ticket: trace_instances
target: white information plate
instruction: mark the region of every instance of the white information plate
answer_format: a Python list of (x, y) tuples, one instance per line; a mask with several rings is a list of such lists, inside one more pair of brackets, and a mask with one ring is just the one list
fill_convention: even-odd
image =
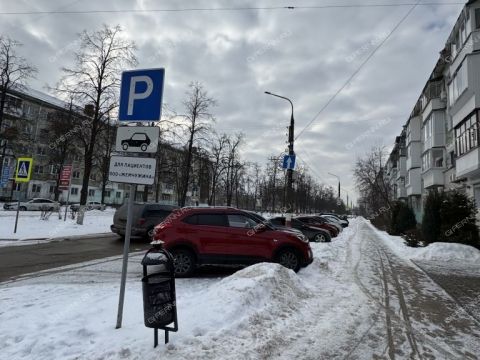
[(125, 126), (117, 128), (115, 151), (120, 152), (151, 153), (156, 153), (158, 147), (159, 131), (159, 127), (153, 126), (154, 127), (138, 126)]
[(116, 155), (111, 157), (109, 171), (109, 181), (121, 183), (151, 185), (154, 183), (156, 170), (156, 158), (125, 157)]

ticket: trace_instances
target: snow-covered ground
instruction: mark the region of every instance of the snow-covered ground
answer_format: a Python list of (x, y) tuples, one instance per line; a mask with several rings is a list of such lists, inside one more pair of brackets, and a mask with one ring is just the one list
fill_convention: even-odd
[(372, 224), (368, 222), (373, 231), (375, 231), (380, 238), (399, 256), (406, 259), (421, 261), (462, 262), (460, 263), (477, 264), (480, 266), (480, 250), (473, 247), (461, 244), (449, 243), (444, 243), (440, 242), (431, 244), (425, 247), (421, 247), (413, 248), (406, 245), (403, 238), (399, 236), (394, 236), (388, 235), (385, 231), (381, 231), (375, 228)]
[[(245, 268), (225, 277), (212, 274), (176, 280), (179, 332), (170, 334), (170, 344), (163, 345), (161, 331), (159, 348), (153, 349), (153, 330), (144, 327), (142, 302), (140, 252), (130, 256), (123, 326), (120, 330), (115, 327), (122, 257), (114, 257), (28, 275), (0, 285), (0, 359), (218, 359), (358, 359), (387, 358), (389, 351), (408, 357), (410, 348), (406, 339), (418, 342), (417, 353), (432, 359), (441, 354), (465, 354), (465, 348), (475, 355), (475, 345), (470, 345), (477, 334), (470, 323), (463, 323), (465, 333), (451, 327), (462, 321), (463, 312), (435, 284), (418, 272), (412, 272), (391, 254), (387, 254), (380, 243), (376, 249), (375, 230), (371, 230), (364, 219), (353, 219), (347, 229), (330, 243), (313, 243), (314, 262), (297, 274), (276, 264), (262, 263)], [(402, 295), (400, 283), (394, 281), (395, 272), (388, 272), (382, 280), (388, 282), (391, 303), (383, 302), (384, 294), (378, 272), (379, 254), (402, 276), (400, 282), (406, 281)], [(399, 316), (409, 304), (418, 305), (419, 300), (431, 307), (436, 318), (429, 319), (430, 312), (415, 307), (407, 318)], [(445, 312), (439, 313), (435, 309), (438, 301), (445, 302)], [(441, 315), (448, 319), (449, 325), (443, 328)], [(466, 343), (458, 343), (463, 336)], [(428, 321), (441, 321), (434, 325)], [(390, 332), (388, 343), (385, 336)]]
[[(369, 309), (365, 297), (349, 278), (346, 270), (348, 241), (353, 232), (353, 227), (345, 231), (331, 243), (312, 244), (315, 261), (297, 274), (276, 264), (263, 263), (245, 268), (225, 278), (217, 277), (177, 279), (177, 300), (179, 320), (179, 333), (171, 333), (169, 345), (153, 349), (153, 330), (144, 327), (141, 288), (141, 254), (131, 255), (125, 306), (123, 328), (116, 330), (115, 325), (121, 266), (120, 256), (70, 267), (63, 272), (41, 273), (0, 286), (0, 334), (1, 357), (8, 359), (152, 359), (156, 358), (173, 359), (197, 358), (226, 359), (249, 359), (266, 358), (272, 355), (290, 360), (299, 354), (307, 354), (312, 343), (322, 341), (324, 354), (332, 354), (344, 345), (349, 332), (365, 330)], [(284, 347), (287, 342), (296, 345)]]
[(41, 219), (41, 212), (37, 211), (23, 211), (19, 212), (17, 232), (14, 234), (14, 228), (16, 213), (15, 211), (0, 211), (0, 246), (25, 245), (47, 241), (50, 239), (68, 236), (103, 233), (111, 233), (110, 226), (112, 223), (115, 209), (107, 208), (105, 211), (95, 210), (85, 212), (84, 225), (77, 225), (75, 220), (71, 219), (68, 212), (66, 221), (63, 220), (64, 210), (61, 213), (62, 217), (60, 220), (57, 213), (52, 213), (46, 221)]

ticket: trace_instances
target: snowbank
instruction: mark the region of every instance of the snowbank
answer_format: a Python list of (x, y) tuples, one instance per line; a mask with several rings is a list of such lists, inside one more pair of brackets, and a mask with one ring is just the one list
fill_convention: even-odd
[(406, 246), (404, 239), (400, 236), (393, 236), (384, 231), (379, 230), (368, 221), (364, 220), (376, 233), (380, 239), (399, 256), (405, 259), (415, 260), (452, 262), (450, 261), (470, 263), (476, 263), (480, 264), (480, 251), (473, 247), (467, 245), (452, 243), (446, 243), (440, 242), (431, 244), (426, 247), (417, 247), (417, 248)]
[(422, 260), (445, 261), (460, 261), (470, 263), (476, 263), (480, 265), (480, 251), (473, 247), (467, 245), (452, 243), (447, 243), (440, 242), (431, 244), (424, 248), (419, 248), (412, 257), (413, 260)]

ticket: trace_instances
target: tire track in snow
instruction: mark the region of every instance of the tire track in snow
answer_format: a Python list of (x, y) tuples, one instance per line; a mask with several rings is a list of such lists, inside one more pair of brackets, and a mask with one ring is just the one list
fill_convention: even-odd
[(412, 349), (412, 356), (417, 355), (421, 360), (422, 358), (418, 349), (417, 343), (415, 337), (413, 333), (412, 327), (404, 294), (397, 275), (390, 258), (386, 252), (382, 248), (382, 251), (386, 258), (389, 265), (391, 271), (391, 275), (394, 281), (394, 286), (396, 289), (404, 321), (405, 321), (407, 337), (409, 342)]
[(379, 257), (383, 283), (384, 301), (384, 305), (386, 324), (388, 350), (388, 352), (390, 359), (395, 359), (395, 344), (393, 339), (392, 330), (392, 323), (390, 315), (391, 310), (390, 309), (390, 302), (388, 282), (386, 276), (384, 264), (381, 256)]

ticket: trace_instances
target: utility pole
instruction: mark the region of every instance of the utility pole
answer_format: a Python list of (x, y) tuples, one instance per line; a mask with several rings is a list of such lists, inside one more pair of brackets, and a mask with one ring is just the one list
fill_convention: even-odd
[(272, 212), (275, 212), (276, 194), (276, 178), (278, 163), (279, 159), (274, 157), (272, 157), (268, 159), (270, 160), (268, 161), (273, 162), (273, 182), (272, 201)]
[(341, 195), (341, 190), (340, 177), (332, 173), (328, 172), (328, 174), (333, 176), (337, 178), (338, 180), (338, 198), (340, 201)]
[[(293, 210), (293, 169), (289, 168), (287, 171), (287, 206), (288, 208), (286, 216), (286, 226), (291, 226), (291, 222)], [(291, 113), (290, 124), (288, 134), (288, 154), (293, 157), (294, 153), (294, 112), (293, 105), (292, 101), (288, 98), (266, 91), (265, 90), (265, 94), (266, 94), (280, 98), (285, 100), (289, 102), (291, 106)]]

